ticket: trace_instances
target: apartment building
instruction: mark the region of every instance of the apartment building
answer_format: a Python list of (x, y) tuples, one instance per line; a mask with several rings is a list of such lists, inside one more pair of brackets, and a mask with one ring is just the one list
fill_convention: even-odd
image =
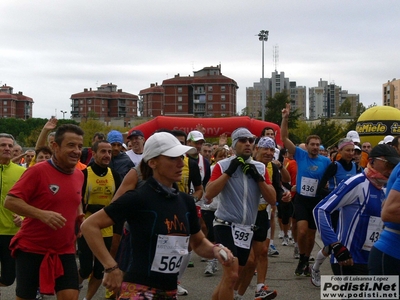
[[(346, 90), (342, 90), (342, 87), (337, 85), (333, 83), (329, 83), (321, 78), (319, 82), (317, 87), (313, 87), (309, 88), (309, 119), (312, 120), (323, 118), (330, 118), (340, 116), (355, 117), (357, 113), (357, 108), (360, 100), (359, 98), (359, 94), (351, 94)], [(346, 100), (350, 102), (349, 109), (346, 110), (346, 112), (342, 112), (340, 109), (342, 105)]]
[(236, 94), (238, 87), (237, 82), (221, 74), (221, 65), (206, 67), (198, 71), (193, 72), (193, 76), (182, 76), (178, 74), (171, 78), (163, 80), (162, 85), (152, 84), (150, 87), (140, 91), (139, 95), (143, 104), (142, 117), (154, 117), (162, 115), (168, 116), (203, 117), (223, 117), (234, 116), (236, 112), (237, 98)]
[(18, 118), (25, 119), (32, 118), (33, 99), (24, 95), (21, 91), (17, 93), (13, 93), (13, 87), (12, 87), (5, 84), (0, 87), (0, 118)]
[[(268, 102), (268, 97), (274, 97), (276, 93), (279, 93), (285, 91), (287, 92), (291, 100), (291, 105), (293, 109), (298, 109), (304, 118), (306, 118), (306, 87), (301, 86), (297, 87), (296, 82), (292, 81), (285, 77), (285, 72), (280, 72), (275, 71), (271, 73), (271, 78), (264, 78), (264, 86), (266, 98), (266, 105)], [(261, 117), (262, 105), (262, 88), (263, 90), (262, 77), (259, 82), (254, 82), (252, 87), (246, 87), (246, 112), (248, 116), (257, 118)]]
[(114, 119), (125, 120), (121, 122), (121, 126), (128, 126), (131, 119), (138, 116), (138, 106), (139, 96), (125, 92), (121, 89), (117, 89), (117, 85), (112, 83), (106, 83), (108, 84), (103, 84), (95, 90), (85, 88), (82, 92), (71, 95), (71, 118), (79, 122), (88, 118), (89, 117), (93, 117), (108, 123)]
[(382, 85), (382, 105), (394, 107), (398, 109), (400, 108), (400, 96), (399, 98), (400, 92), (400, 80), (395, 78), (390, 81), (390, 80)]

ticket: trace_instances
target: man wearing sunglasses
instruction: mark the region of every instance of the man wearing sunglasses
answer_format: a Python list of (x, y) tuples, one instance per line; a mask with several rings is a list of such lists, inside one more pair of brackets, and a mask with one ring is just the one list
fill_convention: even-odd
[[(238, 269), (239, 280), (235, 282), (234, 290), (237, 291), (238, 286), (244, 276), (243, 270), (249, 256), (254, 226), (256, 219), (261, 195), (270, 205), (275, 206), (276, 198), (276, 194), (269, 177), (264, 164), (260, 162), (252, 160), (252, 149), (255, 140), (252, 133), (247, 128), (238, 128), (232, 134), (232, 147), (236, 154), (220, 161), (215, 165), (209, 182), (206, 188), (206, 198), (211, 199), (219, 194), (220, 202), (215, 213), (214, 225), (215, 241), (223, 244), (232, 251), (233, 255), (239, 259), (239, 271)], [(235, 300), (240, 298), (235, 291)]]
[[(332, 271), (336, 275), (368, 275), (368, 259), (371, 248), (378, 238), (383, 227), (382, 221), (380, 217), (382, 204), (385, 199), (385, 195), (383, 189), (393, 169), (400, 161), (400, 157), (394, 148), (385, 144), (381, 144), (374, 147), (369, 154), (368, 164), (363, 173), (358, 174), (344, 181), (330, 194), (319, 203), (314, 210), (314, 216), (323, 241), (328, 253), (332, 253), (331, 260)], [(339, 219), (336, 231), (334, 231), (331, 225), (331, 214), (335, 211), (339, 211)]]

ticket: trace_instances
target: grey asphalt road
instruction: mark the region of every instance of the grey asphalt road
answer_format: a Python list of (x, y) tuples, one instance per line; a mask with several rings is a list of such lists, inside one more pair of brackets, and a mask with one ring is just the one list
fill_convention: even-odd
[[(285, 246), (281, 246), (281, 240), (275, 237), (275, 244), (280, 252), (279, 256), (270, 258), (267, 276), (267, 284), (270, 289), (277, 290), (278, 295), (276, 299), (289, 299), (293, 300), (320, 299), (320, 289), (313, 286), (310, 281), (310, 277), (295, 276), (294, 271), (299, 261), (293, 258), (293, 245)], [(209, 277), (205, 277), (203, 273), (206, 263), (201, 261), (197, 255), (193, 255), (194, 268), (188, 268), (183, 278), (181, 283), (190, 293), (186, 296), (180, 296), (179, 299), (186, 300), (206, 300), (211, 299), (212, 292), (218, 283), (221, 277), (222, 271), (218, 271), (215, 276)], [(1, 287), (1, 300), (8, 300), (15, 299), (15, 285), (8, 287)], [(253, 300), (256, 283), (256, 277), (255, 275), (244, 297), (245, 300)], [(321, 268), (322, 275), (328, 275), (332, 274), (329, 262), (325, 261)], [(102, 286), (93, 299), (96, 300), (104, 299), (105, 291)], [(318, 237), (312, 254), (315, 256), (322, 244)], [(79, 299), (82, 300), (85, 295), (87, 283), (85, 281), (84, 288), (80, 294)], [(47, 296), (45, 300), (56, 299), (55, 297)]]

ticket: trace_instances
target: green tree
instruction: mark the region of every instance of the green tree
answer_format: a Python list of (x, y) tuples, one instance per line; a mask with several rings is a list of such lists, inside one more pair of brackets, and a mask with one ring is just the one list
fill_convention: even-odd
[(306, 122), (302, 120), (298, 120), (297, 124), (297, 128), (291, 129), (293, 128), (289, 128), (289, 137), (293, 143), (298, 144), (305, 142), (308, 135), (309, 136), (311, 133), (311, 128)]
[(351, 102), (349, 98), (346, 98), (340, 106), (338, 110), (339, 117), (340, 116), (350, 116), (351, 114)]
[[(349, 122), (348, 123), (345, 130), (346, 132), (346, 133), (351, 130), (355, 130), (358, 119), (361, 114), (366, 111), (367, 108), (361, 103), (360, 102), (357, 106), (357, 110), (356, 114), (353, 119)], [(377, 105), (376, 104), (376, 103), (373, 104), (368, 107), (369, 108)]]
[(311, 134), (313, 134), (318, 135), (321, 139), (322, 143), (325, 147), (329, 147), (337, 143), (338, 140), (346, 135), (346, 131), (344, 129), (340, 124), (333, 121), (327, 118), (323, 118), (319, 124), (312, 126), (311, 127)]
[[(282, 91), (284, 92), (279, 92), (274, 95), (274, 97), (268, 97), (266, 107), (266, 111), (264, 120), (270, 122), (274, 123), (280, 126), (282, 119), (282, 109), (285, 108), (286, 104), (290, 102), (290, 98), (286, 90)], [(297, 123), (301, 115), (297, 109), (291, 111), (289, 117), (288, 123), (289, 129), (293, 129), (297, 128)]]

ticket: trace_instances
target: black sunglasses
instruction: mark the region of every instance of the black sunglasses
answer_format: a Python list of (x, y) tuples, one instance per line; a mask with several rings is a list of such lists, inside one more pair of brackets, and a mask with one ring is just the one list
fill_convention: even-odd
[(242, 143), (246, 143), (247, 141), (251, 144), (253, 144), (255, 140), (254, 138), (250, 138), (240, 137), (242, 138), (238, 138), (238, 141)]

